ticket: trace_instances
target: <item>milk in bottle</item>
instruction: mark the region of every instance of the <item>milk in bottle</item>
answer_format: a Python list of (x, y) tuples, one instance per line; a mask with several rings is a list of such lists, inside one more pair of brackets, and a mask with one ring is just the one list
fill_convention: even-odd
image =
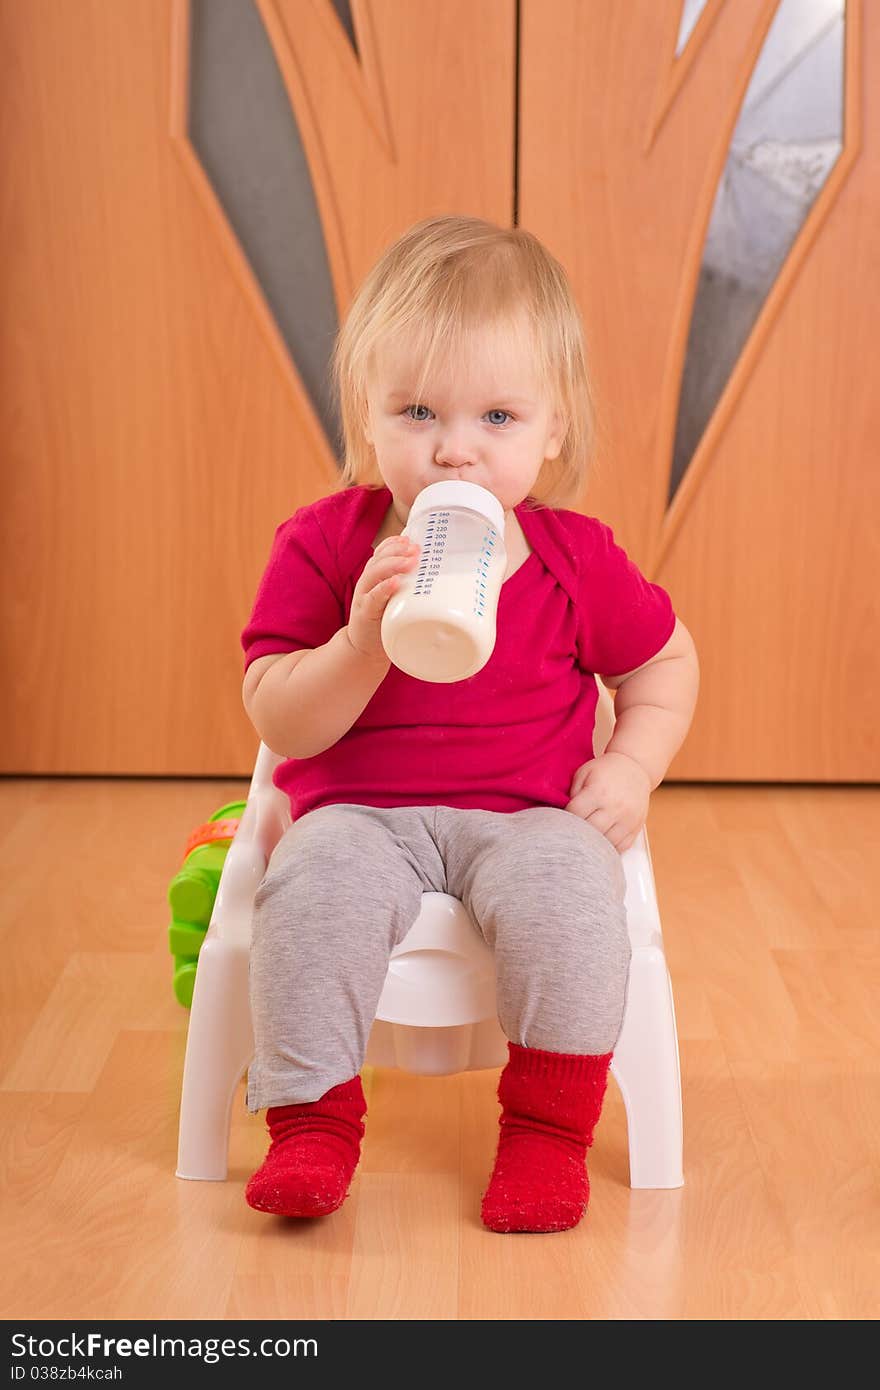
[(418, 566), (400, 576), (398, 587), (385, 607), (380, 631), (384, 648), (391, 661), (408, 675), (427, 681), (447, 683), (463, 680), (480, 670), (490, 658), (496, 641), (496, 611), (507, 562), (504, 540), (504, 510), (497, 498), (483, 487), (466, 481), (443, 481), (426, 486), (413, 501), (403, 533), (421, 546)]

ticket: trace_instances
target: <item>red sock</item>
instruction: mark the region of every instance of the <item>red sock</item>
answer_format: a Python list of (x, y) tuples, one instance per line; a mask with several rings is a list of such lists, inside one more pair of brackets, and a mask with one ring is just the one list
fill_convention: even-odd
[(245, 1193), (247, 1204), (258, 1210), (291, 1217), (313, 1217), (330, 1213), (339, 1207), (347, 1195), (360, 1155), (360, 1144), (365, 1128), (362, 1122), (366, 1109), (361, 1080), (358, 1076), (330, 1089), (318, 1101), (268, 1108), (266, 1115), (271, 1144), (264, 1162), (249, 1180)]
[(508, 1042), (509, 1060), (501, 1074), (497, 1094), (502, 1106), (499, 1144), (493, 1172), (482, 1202), (482, 1220), (487, 1227), (498, 1232), (524, 1231), (545, 1232), (565, 1230), (577, 1225), (587, 1207), (590, 1192), (585, 1160), (601, 1110), (612, 1053), (595, 1056), (557, 1053), (527, 1048)]

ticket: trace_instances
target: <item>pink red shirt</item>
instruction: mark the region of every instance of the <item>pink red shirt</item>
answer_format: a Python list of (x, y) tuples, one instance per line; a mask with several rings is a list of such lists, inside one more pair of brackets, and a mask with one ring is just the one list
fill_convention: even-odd
[[(432, 805), (511, 812), (534, 806), (566, 807), (575, 769), (593, 757), (593, 726), (598, 693), (594, 674), (616, 676), (644, 664), (667, 643), (676, 622), (667, 591), (645, 579), (602, 521), (570, 510), (538, 508), (529, 497), (514, 510), (533, 552), (501, 586), (495, 647), (487, 664), (475, 675), (455, 683), (426, 683), (392, 666), (353, 726), (333, 746), (310, 758), (285, 760), (275, 771), (274, 783), (289, 796), (293, 820), (322, 805), (348, 803), (381, 806)], [(392, 501), (390, 489), (357, 484), (303, 507), (278, 527), (249, 621), (241, 636), (246, 668), (256, 657), (323, 645), (348, 621), (354, 588), (371, 554), (373, 540)]]

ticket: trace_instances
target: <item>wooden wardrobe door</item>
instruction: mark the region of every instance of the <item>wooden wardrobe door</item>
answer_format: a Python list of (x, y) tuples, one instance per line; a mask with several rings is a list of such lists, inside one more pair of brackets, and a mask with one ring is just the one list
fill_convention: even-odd
[[(325, 272), (336, 323), (375, 257), (411, 223), (439, 212), (466, 211), (508, 225), (513, 212), (516, 0), (443, 0), (440, 5), (406, 0), (232, 0), (134, 0), (60, 4), (55, 0), (1, 0), (4, 181), (0, 229), (4, 284), (0, 430), (4, 459), (0, 521), (5, 579), (0, 627), (5, 657), (0, 693), (1, 771), (22, 773), (247, 774), (258, 743), (241, 705), (242, 654), (239, 642), (277, 524), (336, 485), (336, 447), (269, 302), (270, 282), (305, 251), (271, 211), (275, 180), (268, 175), (240, 209), (264, 240), (248, 255), (233, 225), (222, 188), (246, 187), (249, 134), (253, 159), (265, 157), (260, 102), (297, 135), (322, 249), (298, 283)], [(221, 63), (229, 97), (253, 130), (230, 130), (228, 145), (245, 165), (208, 171), (193, 143), (190, 119), (192, 35), (199, 33), (203, 63)], [(275, 55), (257, 80), (241, 26)], [(284, 329), (308, 344), (311, 325), (295, 320)], [(335, 322), (319, 329), (326, 361)], [(321, 353), (309, 359), (315, 383), (321, 378)]]
[[(875, 344), (880, 282), (880, 7), (847, 0), (842, 22), (841, 147), (789, 248), (681, 476), (671, 488), (673, 456), (686, 353), (710, 217), (745, 94), (776, 23), (798, 23), (817, 7), (763, 0), (708, 1), (679, 57), (675, 57), (683, 6), (677, 0), (522, 0), (518, 188), (519, 219), (554, 251), (571, 274), (584, 313), (602, 416), (601, 459), (579, 509), (612, 523), (618, 539), (650, 577), (668, 588), (699, 649), (703, 682), (695, 721), (669, 778), (794, 781), (872, 781), (880, 777), (877, 726), (880, 631), (876, 577), (880, 563), (880, 400)], [(743, 160), (756, 175), (785, 172), (779, 143), (768, 139), (749, 147)], [(796, 160), (823, 156), (807, 120)]]
[[(582, 508), (608, 520), (641, 567), (669, 588), (700, 649), (703, 685), (695, 723), (670, 777), (794, 780), (876, 780), (877, 603), (871, 581), (879, 543), (871, 309), (878, 300), (878, 115), (880, 15), (854, 0), (846, 3), (843, 141), (837, 159), (787, 255), (680, 478), (673, 479), (674, 442), (706, 231), (743, 98), (782, 7), (773, 0), (708, 0), (680, 57), (675, 52), (683, 12), (678, 0), (487, 0), (412, 6), (407, 0), (259, 0), (253, 7), (182, 0), (97, 0), (85, 7), (0, 0), (6, 186), (0, 225), (5, 287), (0, 429), (4, 448), (1, 518), (7, 581), (0, 619), (4, 648), (2, 770), (9, 772), (247, 773), (255, 738), (240, 706), (240, 634), (277, 522), (334, 485), (336, 446), (319, 393), (321, 350), (299, 358), (290, 337), (309, 343), (309, 315), (282, 322), (261, 256), (245, 248), (224, 199), (221, 175), (194, 146), (190, 116), (191, 35), (211, 15), (213, 55), (248, 66), (230, 39), (230, 16), (257, 15), (287, 119), (294, 122), (314, 209), (331, 312), (337, 319), (376, 253), (418, 217), (457, 210), (527, 225), (567, 264), (584, 310), (602, 415), (600, 459)], [(235, 93), (262, 133), (254, 86)], [(513, 109), (519, 15), (519, 110)]]

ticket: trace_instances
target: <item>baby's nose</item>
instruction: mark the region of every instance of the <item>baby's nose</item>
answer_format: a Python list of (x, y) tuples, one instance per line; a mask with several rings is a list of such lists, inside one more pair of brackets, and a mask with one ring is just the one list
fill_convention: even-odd
[(437, 451), (435, 458), (437, 463), (448, 467), (455, 468), (468, 466), (473, 460), (470, 451), (462, 448), (445, 447)]

